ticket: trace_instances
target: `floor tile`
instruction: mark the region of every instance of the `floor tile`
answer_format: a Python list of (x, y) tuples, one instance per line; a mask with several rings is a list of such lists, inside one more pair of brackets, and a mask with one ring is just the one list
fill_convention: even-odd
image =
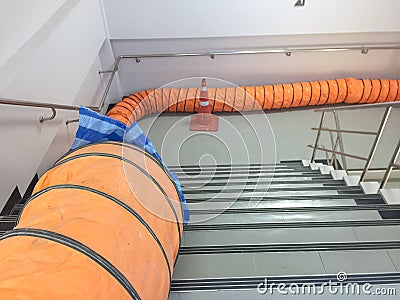
[(353, 228), (360, 241), (399, 241), (400, 239), (400, 226), (370, 226), (366, 227), (355, 227)]
[(370, 220), (380, 220), (382, 219), (378, 212), (376, 211), (352, 211), (348, 212), (345, 211), (341, 212), (331, 212), (332, 219), (337, 221), (341, 221)]
[(386, 250), (368, 250), (366, 251), (332, 251), (320, 252), (321, 258), (327, 273), (330, 274), (337, 274), (338, 272), (353, 273), (368, 273), (391, 272), (397, 272)]
[(286, 223), (287, 222), (296, 222), (317, 221), (331, 221), (332, 217), (330, 212), (301, 212), (297, 213), (283, 213), (283, 217)]
[(400, 271), (400, 249), (396, 250), (388, 250), (387, 252), (396, 268), (399, 273)]
[(265, 276), (294, 275), (306, 275), (325, 274), (324, 269), (321, 261), (319, 256), (317, 252), (291, 252), (287, 253), (260, 253), (257, 260), (256, 269), (257, 273), (261, 276)]
[(288, 243), (307, 243), (351, 241), (357, 240), (357, 237), (352, 229), (353, 228), (292, 228), (288, 229), (269, 229), (247, 230), (235, 230), (213, 231), (193, 231), (184, 233), (183, 245), (187, 246), (208, 245), (229, 245), (252, 244)]
[(327, 199), (329, 200), (314, 200), (314, 206), (355, 206), (358, 204), (354, 201), (356, 200), (349, 199), (341, 200), (331, 200)]
[(284, 222), (284, 220), (282, 214), (278, 212), (274, 212), (272, 213), (264, 213), (244, 214), (236, 214), (235, 217), (235, 222), (238, 223), (250, 223), (271, 222)]
[(292, 275), (305, 275), (324, 274), (324, 268), (317, 252), (297, 252), (295, 253), (256, 253), (234, 254), (187, 255), (181, 255), (178, 260), (174, 274), (174, 278), (179, 279), (211, 278), (244, 277), (260, 276), (262, 277), (269, 276)]
[(284, 207), (312, 207), (314, 206), (314, 202), (311, 200), (304, 200), (300, 201), (294, 200), (276, 200), (270, 202), (271, 207), (277, 208)]

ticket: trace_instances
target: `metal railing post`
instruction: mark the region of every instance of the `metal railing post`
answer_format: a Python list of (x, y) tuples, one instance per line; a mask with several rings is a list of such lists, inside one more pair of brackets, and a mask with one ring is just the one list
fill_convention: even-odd
[(400, 154), (400, 139), (399, 141), (391, 159), (391, 160), (386, 171), (380, 186), (380, 189), (386, 188), (385, 187), (388, 181), (398, 158)]
[(378, 131), (372, 147), (367, 161), (363, 171), (360, 178), (360, 182), (361, 182), (365, 179), (366, 175), (374, 157), (379, 143), (381, 139), (382, 135), (387, 123), (389, 117), (392, 110), (392, 106), (388, 106), (386, 109), (384, 114)]
[[(345, 153), (344, 149), (344, 145), (342, 136), (340, 123), (338, 114), (336, 110), (333, 110), (333, 113), (335, 121), (336, 128), (338, 136), (340, 152)], [(346, 172), (348, 172), (348, 170), (346, 158), (344, 155), (341, 155), (342, 163), (343, 167)]]
[[(336, 154), (333, 154), (332, 156), (333, 162), (332, 160), (331, 165), (335, 164), (334, 165), (335, 169), (338, 169), (338, 163)], [(339, 140), (338, 135), (337, 137), (334, 144), (333, 149), (333, 151), (336, 151)]]
[(316, 154), (316, 147), (318, 147), (318, 144), (321, 133), (321, 129), (323, 125), (324, 120), (326, 115), (326, 113), (324, 110), (322, 113), (320, 122), (319, 127), (316, 138), (314, 146), (315, 146), (312, 153), (311, 162), (312, 163), (314, 162)]
[(114, 69), (107, 71), (101, 73), (110, 73), (110, 76), (107, 82), (107, 84), (101, 99), (99, 106), (99, 110), (100, 112), (103, 108), (109, 92), (114, 78), (116, 72), (118, 71), (120, 62), (123, 57), (124, 56), (118, 56), (114, 63), (113, 68)]

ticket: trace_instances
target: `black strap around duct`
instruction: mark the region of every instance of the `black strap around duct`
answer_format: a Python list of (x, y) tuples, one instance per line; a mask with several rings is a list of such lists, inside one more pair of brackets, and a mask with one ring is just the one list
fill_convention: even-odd
[[(121, 142), (109, 141), (104, 142), (94, 143), (80, 146), (72, 150), (71, 150), (63, 155), (57, 160), (53, 166), (53, 167), (56, 165), (67, 156), (68, 156), (79, 150), (93, 146), (98, 145), (112, 145), (125, 147), (140, 153), (144, 155), (160, 166), (160, 167), (164, 172), (170, 180), (174, 187), (181, 202), (183, 202), (183, 200), (180, 195), (179, 190), (175, 182), (172, 178), (168, 169), (158, 160), (152, 155), (143, 149), (135, 145)], [(184, 219), (183, 207), (181, 211), (182, 215), (182, 219)]]
[(100, 145), (112, 145), (116, 146), (125, 147), (140, 153), (144, 155), (160, 166), (160, 167), (172, 182), (179, 196), (178, 188), (177, 188), (176, 184), (172, 178), (171, 177), (169, 171), (161, 162), (148, 152), (140, 147), (135, 145), (122, 142), (111, 141), (107, 141), (105, 142), (100, 142), (83, 145), (69, 151), (60, 157), (55, 163), (56, 164), (65, 158), (65, 157), (70, 155), (74, 153), (79, 150), (93, 146)]
[(83, 244), (75, 240), (61, 234), (45, 230), (23, 228), (25, 229), (16, 229), (7, 233), (0, 237), (0, 241), (8, 238), (26, 236), (35, 237), (48, 240), (57, 243), (75, 250), (85, 255), (104, 269), (114, 278), (118, 281), (131, 297), (136, 300), (141, 300), (140, 296), (132, 285), (122, 273), (107, 260), (103, 257), (94, 251)]
[(116, 198), (103, 192), (88, 187), (76, 185), (66, 184), (62, 185), (51, 186), (34, 194), (26, 201), (19, 214), (17, 220), (17, 225), (19, 222), (22, 214), (27, 205), (40, 196), (48, 192), (53, 190), (64, 189), (68, 189), (83, 190), (89, 192), (94, 193), (103, 197), (106, 199), (110, 200), (129, 212), (140, 222), (151, 235), (158, 245), (162, 253), (166, 263), (168, 270), (170, 283), (172, 279), (172, 273), (171, 269), (166, 252), (157, 236), (151, 228), (143, 218), (133, 209), (123, 202)]
[(57, 163), (51, 168), (47, 172), (54, 168), (66, 163), (72, 161), (76, 159), (88, 157), (103, 157), (117, 159), (121, 160), (136, 168), (148, 178), (156, 185), (163, 195), (171, 209), (174, 215), (176, 222), (178, 230), (179, 236), (179, 247), (181, 244), (181, 229), (179, 220), (175, 209), (171, 201), (166, 193), (159, 183), (147, 172), (137, 164), (127, 159), (120, 156), (108, 153), (98, 153), (95, 152), (91, 153), (85, 153), (70, 157), (62, 161)]

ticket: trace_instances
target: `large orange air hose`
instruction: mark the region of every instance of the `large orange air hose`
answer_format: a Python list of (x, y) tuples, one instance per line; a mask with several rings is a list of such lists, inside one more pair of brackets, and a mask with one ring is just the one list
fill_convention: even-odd
[[(218, 88), (209, 88), (208, 92), (213, 112), (249, 111), (256, 110), (266, 110), (332, 104), (342, 104), (371, 103), (400, 101), (400, 81), (383, 79), (378, 80), (346, 78), (340, 79), (272, 85)], [(200, 88), (164, 88), (141, 91), (125, 97), (110, 110), (107, 115), (128, 125), (150, 114), (164, 112), (183, 112), (194, 113), (198, 111), (200, 94)]]
[(175, 184), (159, 163), (154, 158), (135, 146), (111, 142), (98, 144), (94, 144), (77, 149), (63, 157), (40, 179), (35, 188), (34, 193), (22, 210), (16, 229), (5, 234), (0, 240), (0, 291), (1, 299), (62, 299), (108, 300), (113, 299), (167, 299), (174, 265), (177, 258), (182, 232), (182, 214), (179, 197)]

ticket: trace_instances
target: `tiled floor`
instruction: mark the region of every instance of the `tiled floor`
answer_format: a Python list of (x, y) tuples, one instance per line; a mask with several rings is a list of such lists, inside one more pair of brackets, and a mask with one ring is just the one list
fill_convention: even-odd
[(350, 212), (332, 212), (330, 213), (333, 220), (339, 221), (358, 220), (380, 220), (382, 219), (378, 212), (376, 211), (354, 211)]
[[(201, 224), (224, 224), (245, 223), (249, 223), (272, 222), (285, 222), (281, 213), (277, 213), (265, 214), (253, 213), (255, 214), (248, 214), (244, 215), (236, 214), (223, 214), (216, 216), (211, 219), (207, 219), (206, 221), (201, 222)], [(191, 215), (191, 224), (198, 224), (199, 220), (204, 220), (205, 215)]]
[(294, 253), (248, 253), (244, 254), (204, 255), (182, 255), (180, 256), (174, 272), (174, 279), (205, 278), (223, 278), (242, 277), (265, 276), (300, 275), (325, 274), (324, 268), (319, 255), (317, 252), (298, 252)]
[(400, 272), (400, 250), (388, 250), (387, 252), (398, 272)]
[(184, 235), (182, 245), (186, 246), (205, 245), (226, 245), (249, 244), (287, 243), (338, 242), (353, 241), (358, 239), (352, 228), (349, 228), (301, 228), (279, 229), (235, 230), (226, 230), (213, 232), (203, 231), (190, 232), (190, 234)]
[(332, 251), (320, 252), (321, 258), (327, 273), (330, 274), (337, 274), (338, 272), (355, 273), (368, 273), (391, 272), (396, 272), (396, 269), (386, 250), (370, 250), (366, 251)]
[(213, 198), (217, 198), (216, 195), (219, 197), (234, 197), (237, 195), (244, 197), (261, 197), (266, 195), (271, 197), (276, 196), (276, 197), (291, 196), (301, 196), (334, 195), (339, 194), (335, 191), (323, 191), (322, 193), (317, 191), (298, 191), (294, 190), (292, 191), (288, 191), (270, 192), (272, 191), (264, 192), (254, 192), (232, 193), (228, 193), (222, 192), (217, 194), (215, 193), (209, 193), (189, 194), (185, 197), (188, 199), (201, 199), (206, 198), (210, 199)]
[(400, 237), (400, 226), (387, 226), (381, 227), (383, 226), (377, 227), (370, 226), (366, 227), (355, 227), (354, 230), (357, 236), (360, 240), (373, 241), (384, 240), (388, 241), (393, 240), (398, 240)]
[(236, 201), (233, 198), (232, 201), (221, 202), (213, 201), (213, 199), (209, 199), (208, 201), (196, 203), (190, 203), (189, 206), (190, 210), (203, 209), (231, 208), (242, 208), (246, 209), (253, 208), (272, 207), (274, 208), (295, 207), (309, 207), (332, 206), (355, 206), (357, 205), (355, 201), (351, 199), (335, 200), (277, 200), (271, 199), (262, 201), (255, 199), (251, 201)]

